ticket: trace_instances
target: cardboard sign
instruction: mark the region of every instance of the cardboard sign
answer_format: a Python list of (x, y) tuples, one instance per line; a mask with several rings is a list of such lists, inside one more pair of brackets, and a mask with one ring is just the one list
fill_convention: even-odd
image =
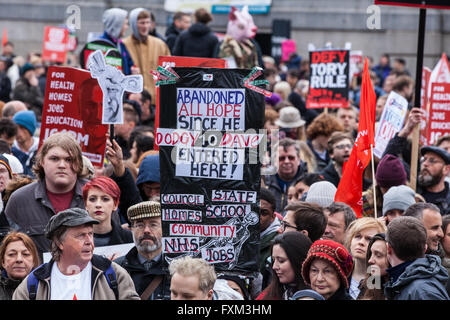
[(66, 131), (73, 135), (78, 141), (85, 156), (96, 166), (102, 166), (106, 143), (107, 126), (102, 125), (102, 92), (96, 80), (91, 78), (90, 72), (73, 68), (65, 67), (49, 66), (48, 71), (47, 80), (41, 126), (39, 148), (47, 138), (55, 133), (62, 131)]
[(163, 238), (162, 246), (165, 263), (170, 263), (174, 258), (187, 255), (202, 258), (215, 266), (216, 270), (254, 272), (258, 270), (259, 234), (258, 224), (259, 220), (260, 161), (251, 162), (251, 154), (255, 154), (263, 136), (256, 131), (263, 128), (264, 114), (264, 95), (243, 86), (244, 79), (249, 75), (249, 70), (206, 68), (178, 68), (174, 71), (180, 76), (176, 83), (160, 86), (160, 103), (165, 107), (160, 110), (160, 125), (155, 138), (160, 147), (161, 199)]
[(392, 90), (388, 97), (382, 114), (380, 118), (380, 123), (377, 129), (375, 136), (375, 142), (374, 155), (381, 159), (387, 145), (394, 135), (402, 129), (405, 118), (408, 108), (408, 103), (406, 99), (393, 91)]
[(321, 50), (310, 52), (310, 86), (306, 104), (306, 108), (339, 108), (348, 107), (349, 77), (349, 50)]
[(440, 136), (446, 135), (450, 133), (450, 83), (432, 83), (431, 86), (430, 107), (430, 110), (428, 126), (428, 144), (432, 145), (436, 143)]
[(66, 59), (69, 37), (69, 31), (64, 28), (50, 26), (46, 26), (44, 30), (44, 37), (42, 55), (42, 60), (45, 61), (52, 62), (65, 63)]
[(375, 0), (375, 4), (387, 5), (398, 6), (404, 6), (415, 7), (424, 8), (445, 9), (450, 9), (450, 4), (444, 2), (446, 1), (443, 0)]
[(284, 40), (281, 44), (282, 56), (282, 61), (285, 62), (289, 60), (290, 56), (292, 53), (296, 53), (297, 49), (296, 46), (296, 42), (295, 40), (287, 39), (288, 40)]
[[(178, 67), (192, 67), (215, 68), (225, 68), (226, 62), (224, 59), (200, 58), (189, 57), (171, 56), (160, 56), (158, 60), (158, 65), (163, 67), (170, 66), (171, 68)], [(159, 92), (159, 85), (156, 88), (156, 100), (155, 107), (156, 105), (155, 114), (155, 134), (159, 126), (160, 101)], [(155, 144), (155, 150), (158, 150), (159, 148), (157, 144)]]

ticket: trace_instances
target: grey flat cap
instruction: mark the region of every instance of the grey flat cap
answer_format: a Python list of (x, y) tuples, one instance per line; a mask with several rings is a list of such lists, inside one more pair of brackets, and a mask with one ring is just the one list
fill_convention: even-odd
[(70, 208), (65, 210), (64, 210), (55, 215), (51, 217), (45, 229), (45, 234), (47, 238), (51, 239), (54, 233), (59, 227), (63, 226), (74, 227), (90, 223), (91, 224), (98, 224), (100, 221), (93, 219), (85, 209), (77, 208)]

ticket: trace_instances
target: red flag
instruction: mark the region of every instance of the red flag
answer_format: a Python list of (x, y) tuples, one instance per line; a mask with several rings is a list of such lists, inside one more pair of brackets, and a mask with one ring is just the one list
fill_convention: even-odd
[(363, 174), (364, 170), (369, 163), (371, 158), (371, 145), (374, 145), (374, 135), (376, 95), (371, 81), (366, 57), (365, 61), (361, 88), (360, 111), (358, 130), (358, 134), (349, 159), (344, 165), (343, 172), (335, 197), (335, 202), (344, 202), (353, 208), (358, 218), (362, 216), (362, 190)]
[(8, 41), (7, 34), (7, 29), (5, 28), (3, 29), (2, 42), (2, 49), (5, 46)]

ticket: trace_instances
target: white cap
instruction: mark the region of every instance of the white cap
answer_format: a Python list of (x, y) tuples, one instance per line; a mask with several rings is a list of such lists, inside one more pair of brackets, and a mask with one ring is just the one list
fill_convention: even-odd
[(13, 174), (22, 174), (24, 171), (23, 167), (20, 161), (15, 156), (10, 154), (4, 153), (5, 154), (1, 154), (8, 159), (11, 169)]

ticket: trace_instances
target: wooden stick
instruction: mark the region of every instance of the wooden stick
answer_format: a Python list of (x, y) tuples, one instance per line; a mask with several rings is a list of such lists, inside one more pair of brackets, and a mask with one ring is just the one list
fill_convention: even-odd
[(375, 177), (374, 160), (373, 145), (371, 145), (371, 153), (372, 171), (372, 178), (373, 184), (372, 182), (373, 187), (373, 191), (374, 207), (374, 217), (377, 218), (378, 218), (377, 212), (377, 208), (376, 191), (376, 181)]
[(419, 144), (420, 132), (420, 123), (415, 126), (415, 127), (413, 131), (412, 140), (411, 160), (410, 179), (410, 186), (415, 192), (416, 190), (417, 173), (418, 167)]

